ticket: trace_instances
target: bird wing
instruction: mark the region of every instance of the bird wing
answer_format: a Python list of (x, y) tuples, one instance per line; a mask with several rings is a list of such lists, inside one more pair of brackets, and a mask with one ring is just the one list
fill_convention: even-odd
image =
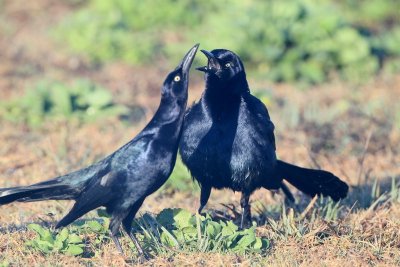
[(249, 94), (246, 100), (247, 103), (251, 113), (255, 115), (254, 117), (259, 125), (259, 130), (260, 128), (263, 133), (265, 137), (266, 136), (273, 146), (276, 151), (276, 147), (274, 131), (275, 127), (269, 116), (268, 110), (264, 103), (254, 96)]

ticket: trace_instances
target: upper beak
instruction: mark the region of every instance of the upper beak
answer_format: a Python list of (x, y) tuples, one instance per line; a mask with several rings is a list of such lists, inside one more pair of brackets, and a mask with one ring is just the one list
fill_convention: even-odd
[(188, 74), (192, 63), (195, 57), (197, 51), (200, 44), (196, 44), (189, 50), (180, 63), (177, 68), (182, 68), (182, 73), (186, 75)]
[(208, 66), (205, 66), (196, 68), (197, 70), (205, 72), (208, 72), (214, 69), (215, 70), (221, 69), (220, 68), (220, 64), (218, 60), (213, 54), (206, 50), (201, 49), (203, 50), (200, 51), (207, 57), (208, 61)]

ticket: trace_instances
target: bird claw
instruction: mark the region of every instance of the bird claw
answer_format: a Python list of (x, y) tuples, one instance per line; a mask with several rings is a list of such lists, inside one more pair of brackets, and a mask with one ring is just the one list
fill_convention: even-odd
[(231, 204), (228, 205), (228, 204), (221, 203), (221, 205), (228, 209), (234, 214), (235, 218), (239, 218), (237, 217), (241, 216), (239, 212), (236, 211), (236, 209), (235, 205)]
[(143, 252), (144, 253), (139, 253), (138, 262), (139, 264), (143, 264), (150, 260), (151, 258), (147, 253)]

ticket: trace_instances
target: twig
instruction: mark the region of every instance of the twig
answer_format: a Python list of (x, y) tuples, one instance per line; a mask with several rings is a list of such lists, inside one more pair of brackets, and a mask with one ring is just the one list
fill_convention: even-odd
[(315, 204), (315, 203), (317, 200), (318, 199), (318, 195), (315, 195), (306, 208), (301, 214), (299, 218), (299, 220), (303, 220), (311, 209), (312, 209)]
[(360, 166), (358, 174), (358, 180), (357, 185), (359, 186), (361, 183), (361, 177), (363, 172), (364, 166), (364, 162), (368, 148), (369, 148), (370, 140), (372, 136), (372, 131), (371, 129), (368, 133), (366, 142), (364, 146), (364, 149), (359, 162), (359, 166)]

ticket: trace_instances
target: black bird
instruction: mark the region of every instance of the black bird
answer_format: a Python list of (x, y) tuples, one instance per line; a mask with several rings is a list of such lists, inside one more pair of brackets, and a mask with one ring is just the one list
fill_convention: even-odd
[(239, 57), (231, 51), (223, 49), (217, 49), (210, 52), (201, 50), (208, 57), (208, 65), (197, 69), (205, 73), (205, 90), (200, 100), (187, 110), (185, 116), (180, 144), (180, 153), (183, 161), (193, 177), (200, 183), (201, 189), (199, 213), (207, 203), (212, 188), (229, 188), (233, 190), (242, 192), (241, 201), (242, 214), (241, 227), (243, 227), (244, 221), (248, 223), (251, 218), (249, 198), (253, 191), (259, 188), (274, 189), (282, 188), (285, 194), (293, 201), (293, 197), (283, 182), (284, 179), (303, 192), (311, 196), (318, 194), (329, 196), (336, 201), (346, 196), (348, 191), (348, 185), (328, 171), (308, 169), (295, 166), (277, 159), (274, 132), (274, 125), (271, 120), (266, 106), (257, 98), (251, 95), (247, 81), (244, 66)]
[(141, 132), (132, 140), (113, 153), (102, 160), (86, 168), (46, 181), (32, 185), (0, 189), (0, 206), (16, 201), (25, 202), (47, 200), (75, 200), (75, 204), (69, 213), (57, 223), (56, 228), (65, 227), (86, 213), (101, 206), (106, 207), (107, 212), (111, 215), (110, 230), (111, 236), (118, 250), (122, 253), (122, 249), (117, 236), (121, 224), (134, 243), (138, 250), (139, 254), (144, 255), (143, 251), (131, 230), (134, 217), (146, 197), (153, 193), (163, 185), (170, 175), (175, 164), (183, 119), (187, 103), (189, 71), (199, 45), (197, 44), (187, 53), (177, 68), (167, 76), (162, 87), (160, 105), (153, 118)]

